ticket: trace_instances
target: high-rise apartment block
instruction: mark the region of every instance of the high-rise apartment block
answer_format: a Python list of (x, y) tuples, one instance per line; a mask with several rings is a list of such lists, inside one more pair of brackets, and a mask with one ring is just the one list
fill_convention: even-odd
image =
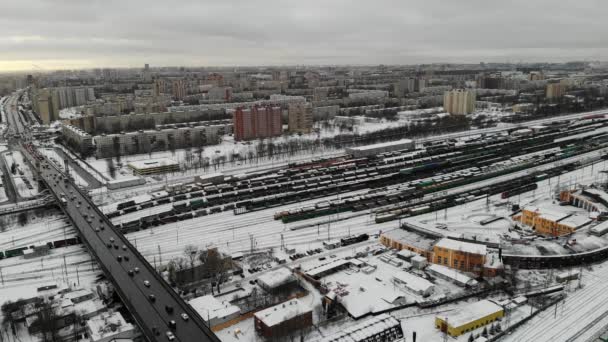
[(175, 79), (173, 80), (172, 81), (172, 94), (174, 99), (181, 100), (186, 96), (186, 88), (185, 81), (182, 79)]
[(561, 83), (551, 83), (547, 84), (546, 89), (546, 98), (549, 99), (554, 99), (562, 97), (565, 95), (566, 91), (567, 85), (560, 82)]
[(295, 103), (288, 106), (288, 124), (290, 132), (301, 133), (309, 133), (312, 131), (313, 121), (312, 106), (308, 103)]
[(45, 88), (43, 89), (36, 89), (33, 93), (32, 99), (33, 97), (32, 104), (33, 110), (38, 114), (44, 124), (49, 124), (54, 121), (58, 119), (59, 115), (59, 103), (60, 101), (58, 93), (49, 88)]
[(276, 136), (280, 136), (282, 133), (282, 109), (277, 106), (255, 106), (248, 108), (238, 108), (233, 112), (234, 134), (235, 141), (250, 140), (258, 138), (264, 138)]
[(457, 90), (448, 91), (444, 93), (443, 107), (446, 112), (453, 114), (463, 115), (472, 113), (475, 109), (476, 95), (474, 91), (468, 90), (457, 89)]

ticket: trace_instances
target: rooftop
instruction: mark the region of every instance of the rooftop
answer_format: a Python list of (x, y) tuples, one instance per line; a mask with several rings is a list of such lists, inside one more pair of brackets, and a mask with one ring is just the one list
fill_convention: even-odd
[(452, 250), (456, 250), (468, 253), (482, 255), (486, 255), (487, 253), (485, 245), (477, 244), (455, 240), (451, 239), (445, 238), (438, 241), (435, 247), (444, 248)]
[(409, 139), (400, 139), (402, 140), (387, 142), (381, 143), (356, 147), (350, 148), (353, 150), (358, 150), (362, 151), (367, 150), (372, 150), (380, 148), (403, 145), (413, 144), (413, 141)]
[(321, 342), (356, 342), (364, 340), (381, 332), (400, 325), (400, 321), (393, 317), (386, 314), (381, 314), (356, 325), (342, 330), (332, 335), (326, 337), (321, 340)]
[(87, 327), (90, 333), (90, 337), (91, 341), (96, 341), (128, 331), (132, 331), (135, 329), (133, 325), (126, 322), (120, 313), (116, 312), (110, 312), (108, 313), (104, 313), (98, 316), (95, 316), (86, 321)]
[(254, 314), (254, 316), (265, 324), (266, 326), (271, 327), (311, 311), (311, 308), (301, 302), (297, 299), (293, 299), (288, 301), (269, 308), (265, 309)]
[(503, 308), (496, 304), (488, 300), (481, 300), (465, 307), (460, 310), (450, 312), (449, 316), (443, 315), (436, 316), (446, 322), (447, 319), (448, 324), (453, 327), (458, 327), (477, 320), (483, 318), (487, 316), (503, 310)]
[(156, 159), (149, 159), (129, 162), (129, 166), (133, 168), (140, 169), (150, 168), (153, 167), (166, 166), (177, 165), (177, 162), (169, 158), (160, 158)]
[(271, 288), (278, 287), (292, 282), (296, 280), (295, 276), (292, 273), (288, 268), (283, 267), (274, 271), (266, 273), (257, 278), (258, 283), (261, 283)]
[(194, 310), (196, 310), (203, 319), (207, 321), (210, 321), (215, 318), (222, 318), (236, 313), (240, 313), (240, 308), (231, 304), (226, 301), (221, 301), (211, 295), (207, 295), (202, 297), (194, 298), (188, 302)]
[(392, 240), (400, 241), (400, 242), (409, 244), (422, 250), (430, 251), (435, 243), (436, 239), (429, 238), (417, 233), (401, 229), (397, 229), (386, 232), (384, 232), (383, 235)]

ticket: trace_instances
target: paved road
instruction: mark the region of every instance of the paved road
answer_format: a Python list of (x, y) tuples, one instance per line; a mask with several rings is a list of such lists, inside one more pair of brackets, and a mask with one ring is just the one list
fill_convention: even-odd
[[(121, 297), (150, 341), (168, 341), (166, 331), (172, 331), (175, 335), (174, 341), (188, 342), (219, 341), (194, 310), (179, 297), (145, 260), (123, 235), (117, 232), (109, 221), (98, 209), (87, 196), (83, 193), (70, 181), (65, 181), (65, 176), (47, 159), (41, 162), (40, 174), (56, 197), (60, 199), (63, 194), (70, 198), (64, 206), (64, 210), (78, 230), (91, 251), (96, 257), (109, 279), (112, 280)], [(140, 271), (132, 276), (127, 275), (129, 270), (133, 270), (137, 267)], [(176, 327), (172, 330), (168, 323), (173, 319), (176, 323)], [(172, 307), (175, 311), (170, 314), (165, 309), (166, 305)], [(190, 317), (187, 321), (182, 319), (181, 313), (186, 313)], [(150, 293), (154, 295), (156, 299), (153, 303), (149, 298)], [(107, 245), (112, 239), (115, 241), (109, 249)], [(152, 333), (153, 329), (158, 329), (158, 335)], [(145, 286), (144, 281), (148, 281), (151, 286)], [(103, 225), (103, 230), (95, 231)], [(122, 257), (123, 261), (118, 261), (118, 256)], [(128, 262), (124, 260), (125, 256), (129, 258)]]

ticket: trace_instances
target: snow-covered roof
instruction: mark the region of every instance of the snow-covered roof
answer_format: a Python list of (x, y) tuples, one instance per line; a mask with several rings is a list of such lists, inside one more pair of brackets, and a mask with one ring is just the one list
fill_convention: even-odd
[(381, 314), (356, 325), (342, 330), (332, 335), (323, 338), (320, 342), (356, 342), (365, 340), (382, 332), (400, 325), (400, 321), (393, 317), (386, 314)]
[(600, 200), (604, 202), (604, 204), (608, 204), (608, 194), (605, 192), (604, 191), (592, 188), (588, 188), (583, 191), (588, 193), (590, 193), (589, 194), (597, 196)]
[(297, 299), (293, 299), (288, 301), (269, 308), (265, 309), (254, 314), (254, 316), (265, 324), (266, 326), (271, 327), (311, 311), (311, 308), (303, 303)]
[(387, 142), (381, 143), (356, 147), (350, 148), (353, 150), (357, 150), (362, 151), (379, 149), (388, 147), (406, 145), (411, 144), (414, 142), (412, 140), (408, 139), (400, 139), (402, 140)]
[(266, 273), (260, 276), (257, 280), (258, 284), (262, 284), (269, 288), (275, 288), (294, 281), (296, 280), (295, 276), (292, 273), (288, 268), (283, 267), (274, 271)]
[(434, 285), (429, 281), (425, 279), (410, 273), (406, 272), (395, 272), (392, 277), (399, 282), (403, 283), (410, 289), (416, 292), (426, 293), (433, 289)]
[(328, 271), (333, 269), (338, 268), (351, 263), (349, 260), (341, 259), (335, 259), (330, 262), (313, 267), (305, 271), (305, 273), (312, 277), (315, 277)]
[(434, 246), (439, 248), (443, 248), (460, 251), (473, 254), (483, 255), (487, 255), (486, 246), (484, 245), (471, 243), (469, 242), (460, 241), (452, 239), (444, 238), (437, 242), (438, 243)]
[(231, 315), (236, 313), (240, 313), (240, 308), (231, 304), (226, 301), (220, 301), (216, 298), (211, 295), (201, 296), (203, 297), (194, 298), (188, 302), (192, 307), (193, 309), (197, 311), (202, 318), (207, 321), (210, 321), (215, 318), (223, 318)]
[(565, 225), (569, 226), (573, 228), (579, 228), (591, 222), (591, 220), (588, 216), (578, 215), (573, 215), (559, 221), (559, 223)]
[(476, 280), (462, 273), (455, 269), (449, 268), (448, 267), (436, 264), (433, 264), (427, 267), (427, 271), (436, 272), (434, 273), (440, 274), (448, 278), (453, 280), (458, 283), (473, 286), (477, 284)]
[(177, 162), (169, 158), (158, 158), (156, 159), (149, 159), (133, 161), (129, 162), (128, 165), (133, 168), (140, 169), (144, 169), (153, 167), (164, 166), (177, 165)]
[(115, 335), (121, 334), (127, 331), (132, 331), (135, 329), (133, 325), (129, 323), (127, 323), (119, 312), (111, 312), (109, 313), (102, 313), (101, 315), (92, 317), (86, 321), (87, 327), (89, 331), (91, 341), (95, 341), (104, 340)]
[(443, 314), (436, 317), (446, 322), (447, 319), (448, 324), (453, 327), (459, 327), (466, 324), (488, 316), (497, 312), (503, 311), (503, 308), (496, 304), (488, 300), (482, 300), (471, 304), (457, 311), (452, 311), (447, 315)]

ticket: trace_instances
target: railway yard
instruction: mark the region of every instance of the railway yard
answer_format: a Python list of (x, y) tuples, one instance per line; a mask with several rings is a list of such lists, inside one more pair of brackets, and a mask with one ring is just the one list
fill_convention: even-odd
[[(295, 297), (311, 308), (315, 329), (297, 332), (307, 339), (320, 340), (385, 313), (398, 318), (405, 338), (416, 333), (420, 341), (468, 341), (480, 337), (503, 341), (532, 341), (544, 334), (543, 327), (552, 326), (555, 341), (592, 341), (608, 327), (608, 314), (602, 310), (608, 299), (601, 286), (608, 274), (604, 261), (608, 258), (604, 208), (608, 151), (608, 116), (595, 113), (572, 118), (548, 120), (530, 129), (483, 130), (411, 142), (410, 147), (377, 153), (369, 148), (360, 149), (369, 155), (354, 157), (348, 154), (292, 162), (287, 165), (260, 167), (258, 171), (210, 173), (164, 183), (154, 182), (124, 190), (92, 189), (85, 169), (69, 167), (69, 178), (95, 202), (115, 227), (184, 300), (193, 302), (210, 295), (217, 300), (238, 307), (240, 314), (209, 324), (220, 340), (252, 340), (255, 335), (253, 312)], [(80, 235), (60, 209), (77, 198), (74, 193), (60, 193), (55, 208), (28, 215), (29, 225), (20, 228), (16, 217), (4, 219), (0, 249), (1, 296), (13, 296), (26, 279), (33, 289), (50, 282), (93, 286), (104, 276), (85, 248)], [(501, 309), (496, 322), (457, 327), (442, 326), (442, 318), (463, 319), (457, 313), (481, 300)], [(48, 160), (57, 170), (65, 167), (56, 152), (35, 142), (22, 145), (18, 156), (25, 175), (34, 183), (37, 160)], [(230, 259), (231, 270), (218, 276), (200, 276), (210, 259), (213, 252)], [(278, 292), (267, 289), (275, 282), (296, 278), (295, 286)], [(29, 258), (43, 246), (49, 253), (40, 258)], [(572, 329), (563, 329), (569, 317), (577, 317)], [(254, 300), (263, 291), (263, 305)], [(19, 196), (33, 195), (19, 190)]]

